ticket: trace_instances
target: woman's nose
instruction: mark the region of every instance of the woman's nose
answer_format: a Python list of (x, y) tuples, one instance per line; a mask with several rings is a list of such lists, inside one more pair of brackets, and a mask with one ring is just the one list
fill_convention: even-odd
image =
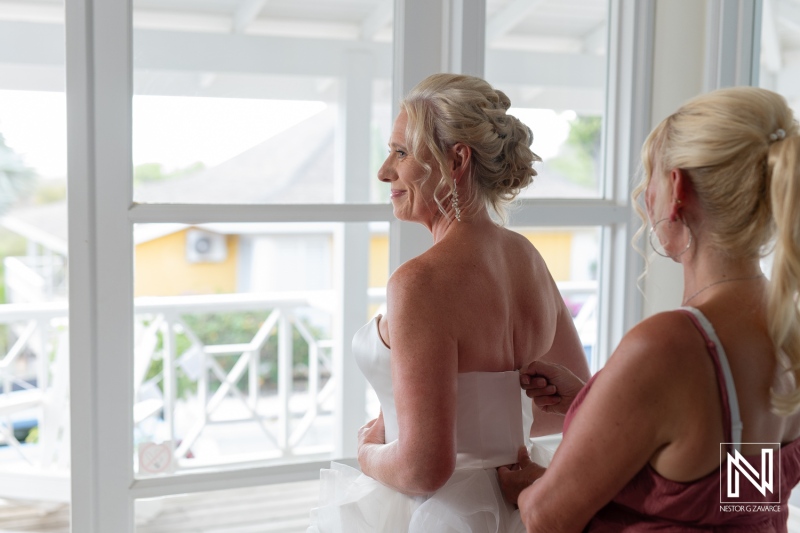
[(383, 182), (387, 182), (387, 183), (392, 181), (392, 173), (389, 167), (390, 167), (389, 163), (389, 159), (388, 157), (381, 166), (377, 174), (378, 179)]

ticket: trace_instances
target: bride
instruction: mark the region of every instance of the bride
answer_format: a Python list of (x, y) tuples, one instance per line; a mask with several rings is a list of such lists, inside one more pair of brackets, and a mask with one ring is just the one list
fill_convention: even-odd
[(446, 532), (488, 532), (525, 531), (517, 511), (504, 501), (498, 486), (496, 467), (517, 462), (517, 450), (528, 442), (527, 436), (561, 432), (562, 417), (538, 411), (531, 430), (531, 401), (520, 394), (518, 370), (537, 359), (561, 364), (584, 379), (590, 374), (572, 319), (541, 256), (526, 238), (493, 222), (489, 209), (504, 217), (503, 207), (537, 175), (531, 164), (539, 159), (531, 150), (532, 133), (516, 118), (508, 113), (509, 98), (479, 78), (439, 73), (422, 81), (403, 101), (391, 135), (388, 156), (377, 177), (390, 185), (395, 217), (424, 224), (434, 236), (433, 247), (396, 269), (387, 286), (387, 312), (365, 325), (355, 336), (352, 349), (360, 368), (375, 389), (381, 402), (381, 415), (359, 431), (358, 461), (362, 472), (334, 463), (331, 470), (322, 470), (320, 508), (313, 510), (310, 532)]

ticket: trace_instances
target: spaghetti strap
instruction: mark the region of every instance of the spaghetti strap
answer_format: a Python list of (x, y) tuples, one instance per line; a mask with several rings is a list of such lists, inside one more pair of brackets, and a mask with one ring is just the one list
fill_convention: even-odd
[(708, 351), (712, 358), (725, 412), (725, 423), (726, 436), (736, 451), (741, 451), (741, 445), (743, 425), (741, 420), (737, 394), (730, 366), (724, 349), (712, 325), (701, 311), (692, 307), (683, 307), (678, 310), (685, 313), (690, 319), (704, 338)]

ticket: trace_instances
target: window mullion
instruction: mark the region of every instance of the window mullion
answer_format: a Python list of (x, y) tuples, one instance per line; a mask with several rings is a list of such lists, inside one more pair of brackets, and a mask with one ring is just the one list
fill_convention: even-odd
[(650, 100), (652, 84), (652, 60), (655, 13), (655, 3), (651, 0), (639, 2), (612, 0), (610, 4), (607, 102), (605, 134), (606, 155), (604, 168), (607, 177), (605, 195), (619, 206), (626, 206), (627, 219), (611, 223), (604, 229), (601, 244), (600, 317), (597, 361), (598, 367), (603, 365), (628, 329), (641, 319), (642, 299), (636, 283), (637, 276), (643, 267), (642, 259), (631, 246), (631, 240), (638, 226), (638, 217), (630, 206), (630, 184), (636, 180), (639, 164), (639, 150), (650, 128)]
[(724, 87), (744, 85), (758, 85), (758, 77), (760, 56), (762, 0), (710, 0), (707, 5), (706, 22), (706, 64), (704, 90), (709, 91)]
[(485, 0), (445, 0), (445, 21), (448, 31), (444, 32), (448, 42), (444, 43), (446, 58), (449, 72), (473, 75), (480, 77), (484, 77), (486, 4)]
[[(351, 340), (365, 320), (368, 303), (369, 230), (367, 222), (340, 224), (335, 233), (335, 271), (340, 313), (336, 313), (335, 320), (334, 366), (338, 379), (336, 394), (334, 456), (339, 457), (357, 457), (357, 436), (359, 428), (364, 424), (366, 411), (366, 381), (356, 364), (351, 348)], [(337, 147), (337, 156), (340, 162), (337, 169), (337, 189), (345, 202), (364, 202), (368, 200), (369, 188), (369, 159), (363, 156), (363, 146), (369, 146), (372, 98), (372, 75), (368, 53), (355, 50), (346, 54), (344, 89), (341, 99), (339, 120), (344, 139)]]
[(69, 182), (70, 304), (70, 385), (72, 530), (88, 533), (134, 532), (133, 501), (128, 490), (133, 480), (132, 395), (133, 369), (133, 239), (126, 209), (132, 202), (131, 133), (132, 56), (131, 51), (131, 7), (129, 2), (108, 2), (104, 0), (74, 0), (66, 5)]

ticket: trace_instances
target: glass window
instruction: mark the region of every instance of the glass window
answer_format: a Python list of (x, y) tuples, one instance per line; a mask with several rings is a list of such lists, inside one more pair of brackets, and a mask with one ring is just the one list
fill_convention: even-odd
[[(70, 501), (69, 470), (69, 412), (67, 406), (69, 373), (67, 308), (66, 102), (65, 93), (63, 1), (41, 3), (0, 3), (0, 49), (4, 50), (0, 68), (0, 480), (0, 530), (43, 526), (40, 503), (28, 505), (19, 502), (49, 501), (48, 507), (60, 516)], [(51, 522), (68, 527), (69, 519), (61, 516)]]
[[(102, 318), (75, 318), (73, 335), (89, 329), (104, 348), (116, 346), (115, 332), (91, 327), (107, 317), (125, 316), (119, 331), (129, 344), (110, 360), (88, 345), (85, 358), (73, 353), (73, 367), (88, 366), (102, 379), (120, 378), (134, 390), (88, 381), (86, 395), (73, 395), (73, 404), (99, 413), (91, 432), (72, 433), (73, 459), (97, 469), (98, 475), (72, 479), (90, 490), (73, 491), (74, 521), (112, 531), (128, 527), (134, 499), (138, 531), (169, 530), (187, 512), (224, 532), (238, 516), (219, 512), (213, 503), (254, 498), (261, 516), (250, 529), (287, 520), (286, 530), (304, 530), (316, 498), (315, 484), (266, 486), (303, 504), (297, 511), (258, 488), (186, 495), (187, 484), (199, 481), (204, 489), (304, 478), (318, 461), (355, 457), (357, 428), (376, 413), (377, 404), (348, 351), (353, 332), (385, 305), (390, 247), (394, 267), (424, 247), (430, 238), (393, 221), (391, 210), (388, 205), (388, 188), (374, 177), (385, 155), (395, 91), (423, 76), (437, 60), (459, 56), (444, 48), (463, 37), (463, 53), (475, 35), (454, 18), (450, 41), (427, 19), (437, 8), (430, 3), (407, 3), (403, 24), (393, 24), (394, 2), (383, 0), (347, 2), (236, 0), (137, 0), (101, 5), (83, 36), (78, 28), (67, 35), (74, 46), (88, 45), (96, 60), (84, 87), (76, 81), (71, 104), (84, 102), (92, 94), (109, 94), (109, 102), (128, 103), (127, 68), (133, 76), (132, 130), (128, 131), (127, 109), (87, 110), (107, 136), (74, 149), (84, 165), (105, 141), (117, 156), (132, 148), (132, 181), (109, 161), (128, 167), (127, 157), (98, 158), (115, 172), (72, 176), (86, 200), (93, 202), (90, 179), (97, 178), (123, 208), (88, 211), (97, 223), (71, 226), (98, 250), (95, 258), (73, 251), (73, 260), (127, 273), (119, 286), (133, 287), (134, 295), (100, 279), (92, 306)], [(528, 197), (569, 199), (553, 222), (534, 210), (545, 202), (522, 202), (511, 220), (546, 255), (595, 369), (598, 351), (597, 313), (608, 308), (608, 292), (599, 288), (598, 257), (625, 278), (618, 241), (601, 243), (600, 234), (624, 234), (626, 184), (606, 188), (602, 173), (607, 27), (629, 18), (607, 20), (608, 0), (549, 0), (541, 2), (486, 0), (486, 79), (510, 95), (513, 109), (535, 132), (534, 148), (546, 159)], [(394, 73), (393, 31), (406, 43), (416, 38), (433, 45), (426, 65), (409, 56)], [(0, 12), (0, 42), (16, 45)], [(278, 476), (247, 477), (253, 463)], [(0, 86), (20, 77), (0, 67)], [(66, 7), (76, 20), (85, 6), (77, 0)], [(133, 28), (131, 58), (126, 25), (131, 8)], [(122, 432), (107, 422), (127, 423), (132, 413), (133, 425)], [(25, 26), (14, 35), (41, 40)], [(109, 445), (92, 454), (91, 443), (97, 438)], [(35, 6), (39, 17), (50, 4), (42, 0)], [(600, 192), (614, 189), (614, 205)], [(125, 243), (123, 255), (109, 243)], [(619, 3), (626, 15), (634, 3)], [(464, 25), (475, 19), (464, 10)], [(107, 24), (118, 31), (95, 31)], [(131, 188), (134, 202), (125, 213)], [(49, 330), (62, 333), (56, 320)], [(134, 260), (127, 242), (133, 236)]]
[[(795, 2), (784, 0), (776, 0), (762, 2), (761, 51), (759, 77), (760, 87), (777, 92), (785, 97), (796, 118), (800, 117), (800, 36), (800, 10)], [(762, 268), (767, 276), (771, 275), (773, 254), (770, 254), (761, 261)]]
[[(335, 315), (340, 292), (334, 277), (334, 256), (345, 225), (338, 223), (225, 223), (190, 226), (178, 224), (139, 224), (135, 226), (135, 292), (134, 409), (135, 469), (139, 477), (253, 461), (295, 462), (330, 458), (334, 449), (335, 393), (340, 381), (333, 363), (335, 345), (345, 342), (336, 334)], [(366, 253), (367, 263), (360, 266), (349, 260), (347, 268), (361, 268), (366, 318), (383, 306), (388, 272), (388, 223), (355, 224), (366, 230), (361, 247)]]
[(605, 88), (608, 23), (608, 0), (570, 0), (558, 2), (523, 2), (488, 0), (486, 16), (486, 79), (510, 96), (512, 107), (511, 112), (530, 127), (534, 136), (532, 148), (544, 161), (537, 167), (539, 174), (532, 186), (522, 193), (522, 197), (540, 198), (547, 197), (591, 198), (602, 196), (602, 131), (606, 97)]
[(793, 109), (796, 116), (800, 115), (800, 9), (795, 1), (789, 0), (771, 0), (763, 2), (759, 83), (761, 87), (775, 91), (783, 95)]
[(265, 2), (175, 3), (135, 0), (133, 136), (134, 198), (140, 203), (256, 203), (260, 204), (366, 202), (381, 202), (388, 199), (388, 188), (373, 178), (382, 159), (392, 119), (390, 98), (392, 5), (383, 1), (337, 5)]

